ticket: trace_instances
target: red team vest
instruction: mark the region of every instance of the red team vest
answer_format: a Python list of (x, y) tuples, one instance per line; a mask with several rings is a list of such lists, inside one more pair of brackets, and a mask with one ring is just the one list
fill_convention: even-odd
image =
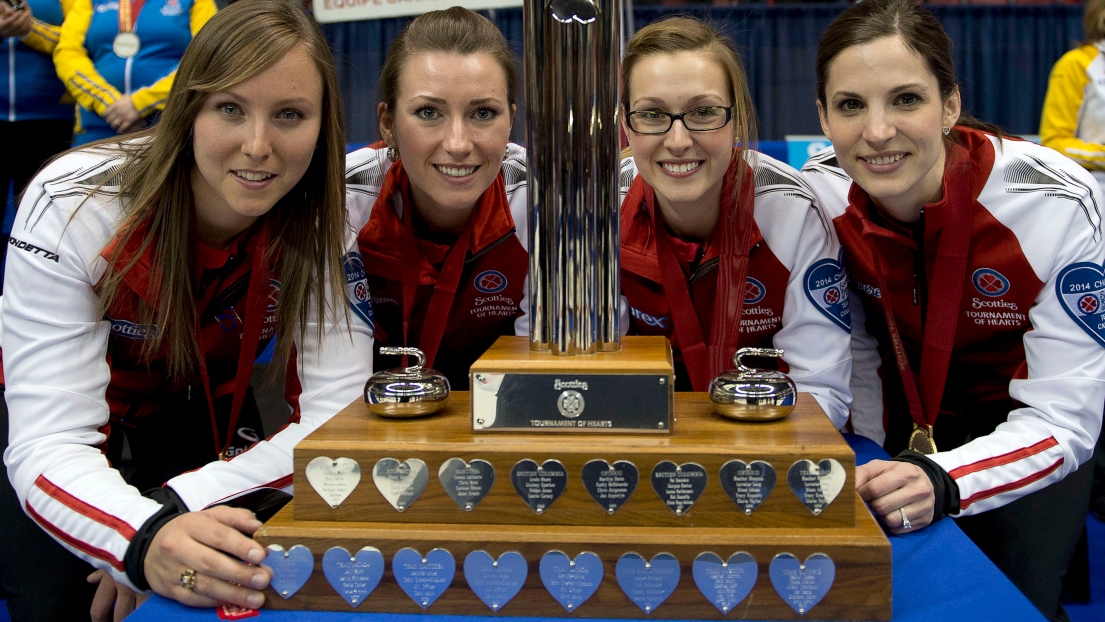
[[(504, 179), (502, 172), (480, 198), (470, 217), (471, 235), (461, 274), (436, 355), (427, 364), (446, 375), (454, 390), (468, 390), (468, 368), (500, 335), (514, 335), (514, 322), (519, 315), (525, 279), (528, 271), (528, 254), (517, 237), (506, 194)], [(374, 369), (392, 368), (400, 364), (398, 357), (379, 357), (379, 346), (419, 346), (432, 296), (450, 248), (412, 237), (398, 210), (412, 206), (409, 191), (409, 181), (400, 161), (390, 166), (368, 222), (357, 237), (364, 260), (375, 322), (375, 348)], [(407, 335), (403, 330), (403, 279), (412, 272), (403, 260), (408, 244), (416, 244), (419, 261), (414, 307), (411, 311)]]

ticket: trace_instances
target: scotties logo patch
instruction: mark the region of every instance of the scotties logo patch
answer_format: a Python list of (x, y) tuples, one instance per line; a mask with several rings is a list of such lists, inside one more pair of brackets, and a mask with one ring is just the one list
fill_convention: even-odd
[(1008, 292), (1010, 285), (1009, 280), (1004, 276), (995, 270), (988, 268), (980, 268), (973, 273), (972, 278), (972, 282), (977, 291), (986, 296), (991, 297), (998, 297)]
[(345, 285), (347, 298), (353, 311), (373, 329), (375, 328), (373, 311), (366, 273), (364, 267), (362, 257), (358, 251), (354, 251), (346, 255), (344, 263), (344, 268), (346, 279)]
[(842, 253), (836, 260), (827, 258), (819, 260), (810, 266), (806, 273), (804, 281), (804, 290), (809, 300), (827, 317), (844, 330), (850, 331), (850, 313), (847, 292), (847, 277), (843, 266)]
[(1061, 271), (1056, 282), (1057, 294), (1064, 309), (1072, 319), (1098, 343), (1105, 347), (1105, 273), (1099, 265), (1083, 262), (1069, 265)]
[(502, 273), (495, 270), (486, 270), (476, 275), (473, 282), (476, 289), (485, 294), (492, 294), (500, 292), (508, 286), (507, 278)]
[(766, 288), (759, 280), (747, 276), (744, 294), (744, 305), (754, 305), (762, 301), (766, 294)]

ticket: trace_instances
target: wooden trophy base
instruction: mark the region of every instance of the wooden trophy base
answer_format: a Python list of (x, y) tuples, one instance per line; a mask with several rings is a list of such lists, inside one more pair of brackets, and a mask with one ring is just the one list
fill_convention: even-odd
[[(473, 615), (690, 618), (886, 620), (891, 616), (890, 543), (855, 492), (854, 455), (809, 394), (800, 394), (795, 411), (784, 420), (758, 423), (733, 422), (715, 415), (705, 394), (676, 393), (674, 427), (669, 435), (576, 434), (484, 434), (472, 432), (467, 393), (455, 393), (441, 413), (425, 419), (390, 420), (369, 414), (364, 404), (354, 403), (302, 441), (295, 449), (295, 500), (254, 535), (263, 545), (307, 546), (311, 558), (298, 551), (300, 569), (314, 561), (308, 580), (286, 598), (269, 588), (266, 605), (273, 608)], [(495, 558), (512, 551), (524, 557), (524, 580), (516, 596), (494, 609), (474, 592), (489, 578), (470, 579), (464, 572), (466, 556), (480, 549)], [(336, 591), (364, 581), (360, 574), (333, 588), (324, 573), (323, 555), (333, 547), (344, 547), (346, 561), (364, 547), (375, 547), (376, 569), (384, 568), (379, 584), (354, 608)], [(449, 552), (456, 575), (436, 574), (444, 591), (423, 608), (400, 587), (420, 581), (408, 566), (393, 572), (394, 557), (402, 550), (418, 559), (439, 548)], [(555, 574), (539, 570), (558, 551), (575, 561), (580, 554), (592, 572), (604, 575), (593, 594), (567, 608)], [(584, 466), (597, 459), (638, 474), (637, 484), (613, 511), (596, 500), (585, 484)], [(561, 493), (539, 512), (519, 492), (518, 462), (530, 460), (567, 477)], [(460, 462), (488, 465), (477, 481), (486, 493), (465, 510), (447, 473)], [(737, 461), (774, 475), (774, 487), (759, 482), (762, 499), (747, 513), (748, 489), (722, 485)], [(702, 472), (705, 484), (696, 500), (677, 511), (666, 478), (678, 464), (682, 473)], [(668, 579), (628, 585), (618, 564), (628, 558), (640, 566), (663, 552)], [(707, 552), (727, 561), (739, 551), (749, 555), (735, 558), (742, 572), (717, 579), (717, 567), (695, 561)], [(413, 480), (412, 472), (422, 473), (418, 494), (407, 494), (399, 512), (392, 476)], [(817, 466), (837, 479), (819, 489)], [(718, 583), (703, 588), (709, 567)], [(642, 597), (656, 601), (645, 613)]]
[(671, 427), (674, 375), (670, 342), (663, 336), (623, 336), (619, 351), (573, 356), (559, 356), (547, 351), (532, 351), (527, 337), (502, 336), (470, 368), (472, 429), (481, 432), (527, 432), (669, 433)]

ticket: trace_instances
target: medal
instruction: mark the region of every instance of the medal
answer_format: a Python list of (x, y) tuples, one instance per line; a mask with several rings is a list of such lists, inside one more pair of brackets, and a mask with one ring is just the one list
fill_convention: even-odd
[(915, 423), (914, 428), (910, 436), (907, 449), (926, 455), (936, 454), (937, 450), (933, 438), (933, 430), (932, 426), (923, 426)]
[(120, 32), (115, 37), (112, 44), (112, 50), (119, 58), (129, 59), (137, 54), (141, 46), (141, 42), (139, 36), (133, 32)]

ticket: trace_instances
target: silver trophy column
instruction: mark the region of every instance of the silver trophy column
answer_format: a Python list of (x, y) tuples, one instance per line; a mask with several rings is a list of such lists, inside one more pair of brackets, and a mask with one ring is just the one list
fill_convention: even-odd
[(620, 149), (618, 96), (621, 43), (621, 0), (526, 0), (524, 11), (525, 43), (525, 85), (529, 181), (530, 277), (531, 348), (569, 356), (619, 349), (618, 172)]

